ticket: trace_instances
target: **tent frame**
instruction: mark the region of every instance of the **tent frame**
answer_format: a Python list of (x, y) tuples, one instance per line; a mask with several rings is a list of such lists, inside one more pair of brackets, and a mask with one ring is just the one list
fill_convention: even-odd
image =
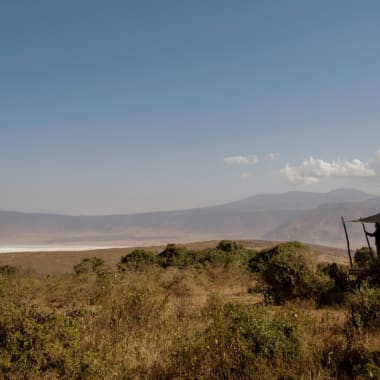
[(375, 258), (374, 253), (371, 246), (368, 238), (367, 231), (365, 225), (365, 223), (378, 223), (378, 220), (380, 220), (380, 214), (378, 214), (365, 218), (360, 218), (356, 220), (354, 220), (346, 221), (343, 216), (341, 218), (345, 234), (347, 246), (347, 250), (351, 269), (353, 267), (353, 263), (351, 251), (350, 242), (347, 230), (346, 223), (349, 222), (361, 223), (362, 225), (363, 230), (367, 243), (372, 259), (373, 261)]

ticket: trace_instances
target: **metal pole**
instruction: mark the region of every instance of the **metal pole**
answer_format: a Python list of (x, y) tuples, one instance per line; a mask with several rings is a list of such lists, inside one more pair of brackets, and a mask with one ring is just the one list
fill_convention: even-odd
[(374, 260), (374, 256), (373, 251), (368, 238), (366, 229), (364, 223), (362, 223), (363, 230), (365, 235), (368, 247), (369, 248), (372, 259), (373, 260)]
[(353, 266), (352, 258), (351, 254), (350, 245), (349, 239), (346, 226), (345, 221), (343, 217), (343, 215), (341, 218), (343, 226), (345, 233), (347, 245), (347, 248), (350, 264), (351, 269)]

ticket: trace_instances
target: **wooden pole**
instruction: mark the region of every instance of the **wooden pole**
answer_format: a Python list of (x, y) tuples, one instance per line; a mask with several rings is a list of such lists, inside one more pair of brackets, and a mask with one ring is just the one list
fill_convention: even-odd
[(369, 248), (372, 259), (373, 260), (374, 260), (374, 256), (373, 251), (368, 238), (366, 229), (364, 223), (362, 223), (363, 230), (365, 235), (368, 247)]
[(345, 221), (343, 217), (343, 215), (341, 218), (343, 226), (345, 233), (347, 245), (347, 248), (350, 264), (351, 269), (353, 266), (352, 258), (351, 254), (350, 245), (349, 239), (346, 226)]

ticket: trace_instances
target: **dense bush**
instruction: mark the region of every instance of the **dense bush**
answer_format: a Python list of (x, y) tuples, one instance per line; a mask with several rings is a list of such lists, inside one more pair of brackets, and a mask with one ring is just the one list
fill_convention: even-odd
[(321, 290), (321, 294), (319, 296), (318, 303), (321, 305), (335, 305), (344, 303), (346, 299), (348, 294), (354, 289), (355, 285), (355, 281), (349, 279), (349, 268), (345, 265), (340, 265), (336, 263), (332, 263), (330, 264), (323, 264), (319, 265), (319, 271), (326, 275), (331, 279), (330, 283), (326, 287)]
[(161, 252), (157, 257), (157, 263), (164, 268), (172, 267), (183, 268), (190, 266), (206, 267), (210, 266), (217, 266), (227, 268), (233, 263), (239, 263), (245, 266), (247, 260), (253, 254), (251, 250), (245, 249), (237, 242), (224, 240), (220, 242), (216, 248), (208, 248), (201, 250), (188, 250), (184, 247), (172, 244), (168, 244), (164, 251)]
[(158, 263), (164, 268), (171, 266), (180, 267), (178, 268), (183, 268), (193, 263), (193, 257), (185, 247), (174, 245), (176, 244), (168, 244), (164, 250), (158, 255)]
[(258, 252), (252, 257), (249, 259), (248, 264), (249, 269), (253, 272), (260, 272), (264, 267), (277, 253), (277, 251), (273, 249), (267, 249)]
[(8, 372), (17, 378), (42, 378), (48, 374), (50, 378), (63, 378), (70, 379), (79, 377), (82, 369), (81, 357), (78, 353), (79, 343), (79, 329), (74, 319), (56, 313), (39, 310), (35, 307), (29, 307), (8, 302), (9, 303), (1, 303), (0, 309), (0, 373), (7, 376)]
[(278, 313), (269, 313), (267, 309), (263, 307), (236, 303), (210, 305), (205, 311), (204, 320), (209, 322), (204, 332), (196, 332), (192, 337), (185, 339), (179, 339), (175, 353), (172, 358), (169, 373), (171, 378), (191, 379), (196, 378), (228, 379), (279, 378), (291, 373), (297, 377), (301, 369), (297, 364), (304, 351), (302, 332), (302, 324), (299, 320), (300, 316), (293, 313), (284, 312)]
[(328, 279), (317, 271), (317, 267), (306, 247), (298, 243), (292, 243), (285, 245), (281, 245), (275, 254), (262, 269), (262, 277), (265, 287), (266, 295), (273, 299), (275, 303), (280, 303), (297, 298), (306, 299), (317, 299), (322, 289), (326, 287)]
[(378, 329), (380, 326), (380, 289), (371, 287), (366, 284), (364, 284), (350, 296), (349, 303), (349, 308), (350, 318), (349, 322), (355, 327), (359, 329), (363, 328), (366, 329)]
[(325, 264), (320, 266), (319, 269), (324, 273), (330, 277), (334, 282), (334, 289), (341, 291), (347, 291), (351, 288), (351, 283), (349, 279), (349, 269), (346, 265), (342, 265), (335, 263)]
[(363, 247), (355, 251), (354, 257), (354, 261), (358, 267), (366, 267), (373, 263), (373, 258), (371, 252), (368, 247)]
[(241, 249), (230, 251), (221, 250), (217, 248), (208, 248), (203, 250), (193, 253), (194, 262), (200, 264), (204, 266), (221, 266), (227, 269), (230, 265), (234, 263), (244, 265), (246, 265), (247, 256), (248, 258), (251, 254), (251, 250)]
[(142, 249), (137, 249), (122, 257), (118, 267), (120, 271), (129, 270), (136, 270), (145, 269), (150, 266), (154, 265), (157, 261), (157, 257), (153, 252)]
[(265, 269), (266, 266), (272, 258), (284, 252), (292, 252), (305, 253), (309, 253), (309, 248), (305, 245), (298, 242), (294, 241), (292, 242), (288, 242), (279, 244), (269, 249), (265, 249), (256, 253), (255, 255), (251, 257), (248, 263), (249, 269), (253, 272), (259, 272)]
[(225, 252), (231, 252), (243, 249), (243, 245), (235, 241), (226, 240), (222, 240), (222, 242), (221, 240), (217, 246), (217, 250), (218, 249)]

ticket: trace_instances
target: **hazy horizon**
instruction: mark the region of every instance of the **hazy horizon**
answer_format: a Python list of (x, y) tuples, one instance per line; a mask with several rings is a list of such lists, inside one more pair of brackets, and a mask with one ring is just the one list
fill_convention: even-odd
[(0, 210), (78, 215), (126, 214), (195, 208), (226, 203), (262, 193), (281, 193), (294, 190), (320, 192), (346, 187), (377, 194), (380, 187), (380, 144), (378, 140), (380, 113), (380, 48), (378, 43), (380, 3), (345, 0), (306, 2), (300, 0), (239, 2), (216, 1), (181, 3), (172, 0), (131, 2), (89, 0), (54, 3), (44, 0), (35, 3), (22, 1), (0, 4), (0, 46), (2, 53), (0, 64), (0, 179)]
[(13, 209), (0, 209), (0, 212), (12, 212), (30, 214), (62, 215), (63, 216), (106, 216), (129, 215), (134, 215), (165, 212), (171, 212), (193, 210), (211, 207), (214, 207), (226, 205), (237, 202), (257, 196), (271, 196), (282, 195), (294, 192), (306, 193), (325, 194), (332, 193), (336, 191), (342, 191), (346, 190), (351, 191), (359, 191), (367, 194), (374, 197), (380, 197), (380, 193), (368, 193), (361, 190), (356, 189), (347, 187), (347, 188), (332, 189), (325, 192), (321, 191), (303, 190), (291, 190), (284, 192), (263, 193), (253, 194), (247, 197), (240, 198), (214, 204), (207, 204), (202, 206), (190, 208), (163, 209), (153, 210), (148, 210), (139, 212), (129, 213), (108, 213), (106, 212), (101, 214), (97, 213), (83, 213), (79, 214), (71, 213), (55, 213), (35, 211), (28, 211)]
[[(0, 251), (15, 252), (28, 251), (32, 249), (39, 251), (62, 250), (70, 251), (104, 247), (162, 245), (174, 243), (229, 239), (234, 240), (259, 239), (269, 241), (278, 241), (297, 240), (329, 246), (342, 246), (345, 242), (341, 222), (341, 215), (349, 220), (372, 215), (379, 210), (379, 197), (349, 189), (340, 189), (329, 193), (292, 192), (252, 197), (214, 207), (155, 213), (90, 215), (47, 214), (43, 213), (32, 214), (0, 212)], [(358, 225), (352, 232), (352, 243), (363, 244), (363, 229)]]

